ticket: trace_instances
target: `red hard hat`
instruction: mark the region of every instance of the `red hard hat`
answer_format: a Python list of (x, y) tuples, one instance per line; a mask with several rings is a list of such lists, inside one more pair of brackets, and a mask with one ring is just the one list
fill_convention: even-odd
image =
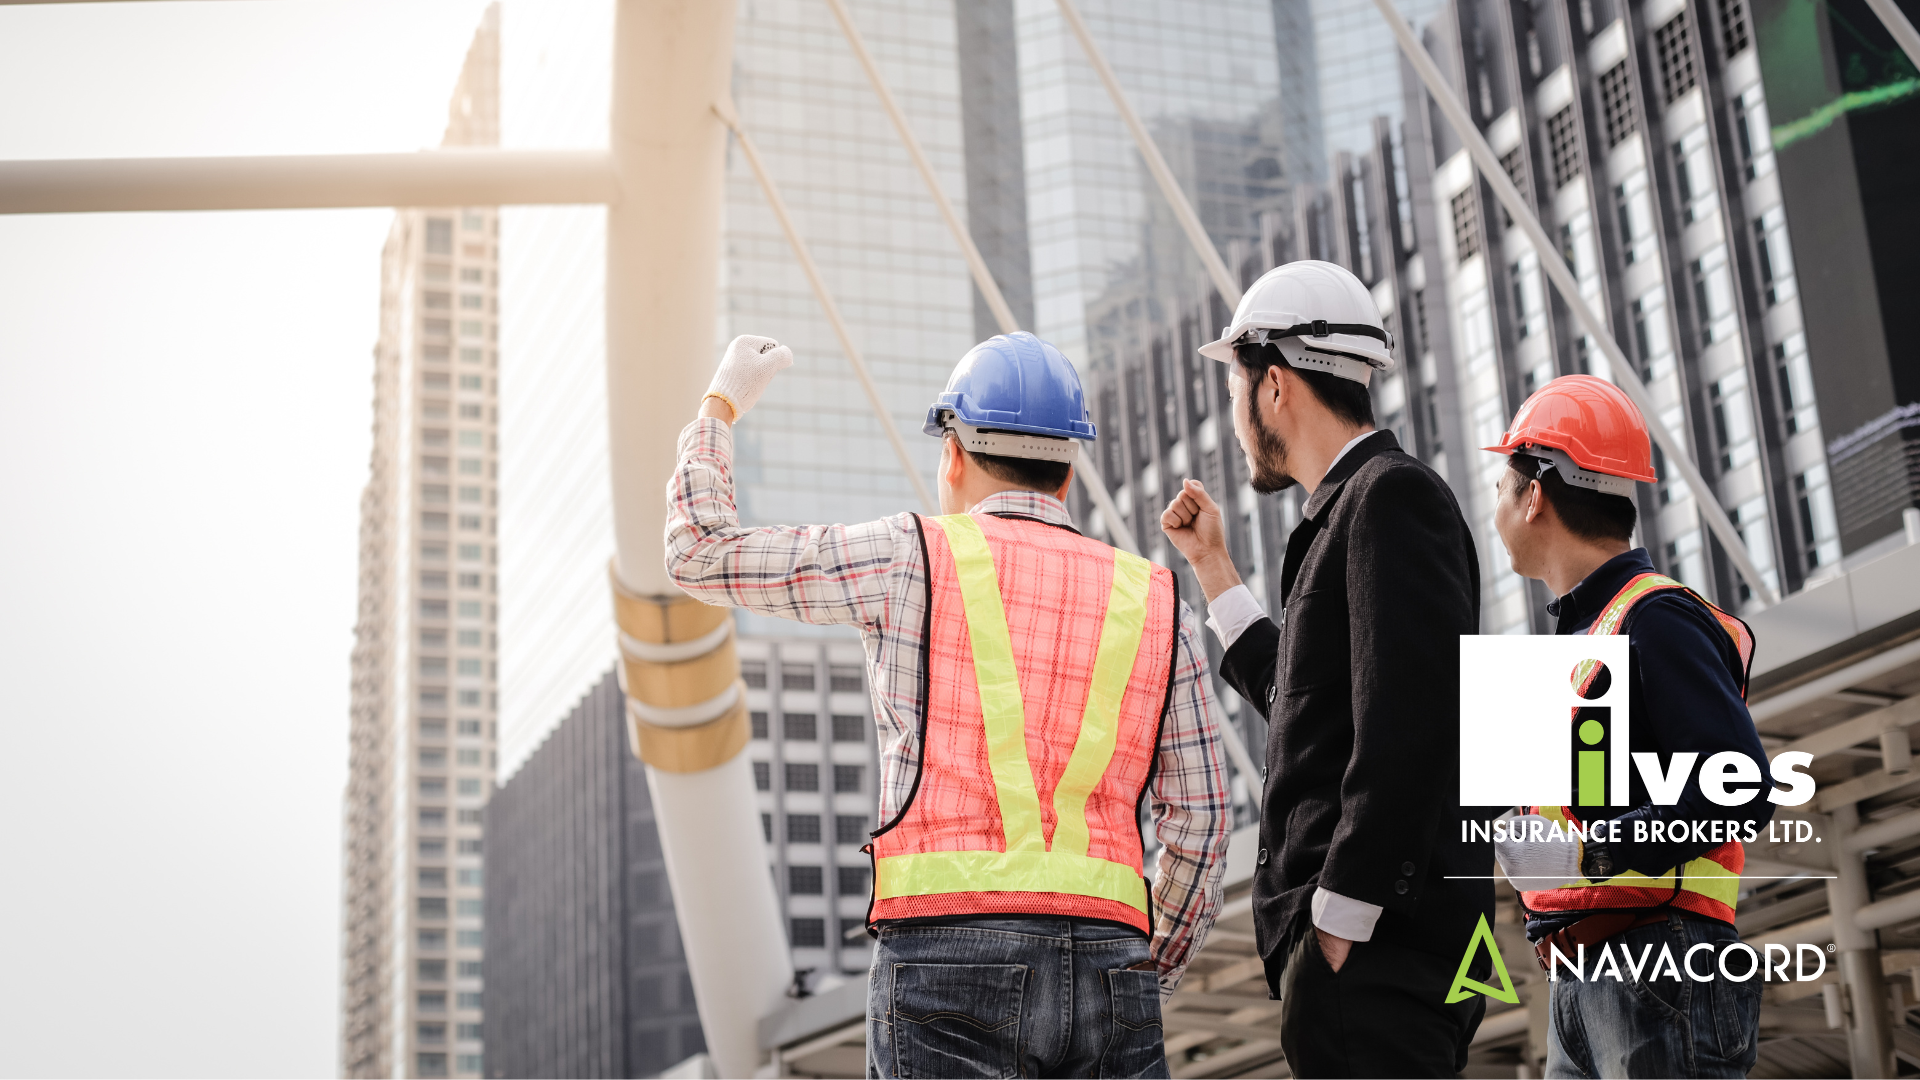
[(1531, 445), (1561, 449), (1583, 470), (1650, 483), (1658, 480), (1652, 466), (1649, 435), (1644, 417), (1622, 390), (1608, 381), (1590, 375), (1569, 375), (1553, 379), (1530, 396), (1518, 410), (1500, 444), (1482, 449), (1507, 455)]

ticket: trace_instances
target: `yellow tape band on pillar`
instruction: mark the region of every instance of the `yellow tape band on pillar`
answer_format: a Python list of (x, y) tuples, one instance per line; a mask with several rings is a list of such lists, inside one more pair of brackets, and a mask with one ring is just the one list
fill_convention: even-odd
[(671, 663), (645, 660), (623, 653), (622, 661), (626, 692), (643, 703), (658, 708), (681, 708), (712, 700), (739, 678), (739, 668), (733, 636), (729, 634), (710, 651), (691, 659)]
[(622, 585), (610, 562), (609, 577), (614, 599), (616, 622), (620, 629), (635, 640), (655, 644), (664, 644), (691, 641), (715, 630), (731, 617), (731, 609), (709, 605), (683, 594), (667, 596), (644, 596), (631, 592)]
[(945, 533), (954, 562), (965, 613), (986, 734), (987, 749), (1008, 851), (1046, 852), (1042, 819), (1026, 746), (1024, 706), (1006, 617), (989, 545), (978, 523), (966, 514), (924, 519)]
[(751, 734), (744, 691), (733, 709), (712, 721), (689, 727), (665, 727), (642, 720), (629, 709), (627, 714), (631, 744), (636, 756), (654, 768), (673, 773), (695, 773), (714, 768), (730, 760), (745, 747)]

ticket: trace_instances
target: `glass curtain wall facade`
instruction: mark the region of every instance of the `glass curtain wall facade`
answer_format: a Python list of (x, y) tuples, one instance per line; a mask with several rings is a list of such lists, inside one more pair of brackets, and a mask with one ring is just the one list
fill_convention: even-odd
[[(482, 816), (495, 768), (497, 648), (497, 213), (490, 207), (461, 207), (399, 211), (383, 253), (381, 334), (375, 349), (374, 449), (362, 506), (360, 605), (352, 664), (349, 782), (344, 809), (342, 1071), (349, 1076), (479, 1076), (482, 1071)], [(499, 11), (488, 9), (453, 95), (446, 146), (497, 144)]]

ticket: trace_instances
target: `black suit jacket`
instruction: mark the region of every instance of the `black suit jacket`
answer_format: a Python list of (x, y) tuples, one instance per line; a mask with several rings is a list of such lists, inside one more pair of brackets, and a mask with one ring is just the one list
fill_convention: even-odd
[[(1435, 471), (1400, 450), (1393, 433), (1381, 430), (1347, 452), (1305, 503), (1302, 521), (1289, 540), (1282, 573), (1283, 621), (1261, 620), (1242, 633), (1222, 659), (1222, 677), (1268, 717), (1267, 766), (1253, 904), (1259, 947), (1274, 986), (1293, 943), (1310, 925), (1310, 901), (1316, 886), (1384, 908), (1372, 939), (1453, 958), (1464, 954), (1479, 916), (1493, 911), (1491, 844), (1462, 842), (1461, 819), (1487, 816), (1484, 809), (1459, 807), (1459, 636), (1478, 632), (1479, 577), (1474, 542), (1451, 491)], [(1447, 875), (1477, 875), (1483, 879), (1447, 880)]]

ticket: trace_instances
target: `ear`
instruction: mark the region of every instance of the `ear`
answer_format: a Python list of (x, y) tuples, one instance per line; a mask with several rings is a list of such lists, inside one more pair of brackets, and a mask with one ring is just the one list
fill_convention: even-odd
[[(1072, 485), (1074, 474), (1074, 470), (1071, 464), (1066, 479), (1055, 494), (1056, 498), (1064, 503), (1067, 499), (1067, 495)], [(1082, 452), (1089, 452), (1091, 451), (1083, 449)]]
[(1265, 399), (1262, 403), (1277, 408), (1286, 403), (1293, 388), (1289, 379), (1290, 370), (1280, 364), (1274, 364), (1266, 369), (1258, 391), (1255, 396), (1256, 400)]
[(1545, 503), (1542, 486), (1538, 480), (1528, 480), (1527, 503), (1525, 519), (1530, 525), (1538, 517), (1544, 513)]
[(950, 489), (958, 491), (965, 479), (967, 468), (969, 463), (955, 436), (949, 433), (944, 438), (941, 464), (942, 478)]

